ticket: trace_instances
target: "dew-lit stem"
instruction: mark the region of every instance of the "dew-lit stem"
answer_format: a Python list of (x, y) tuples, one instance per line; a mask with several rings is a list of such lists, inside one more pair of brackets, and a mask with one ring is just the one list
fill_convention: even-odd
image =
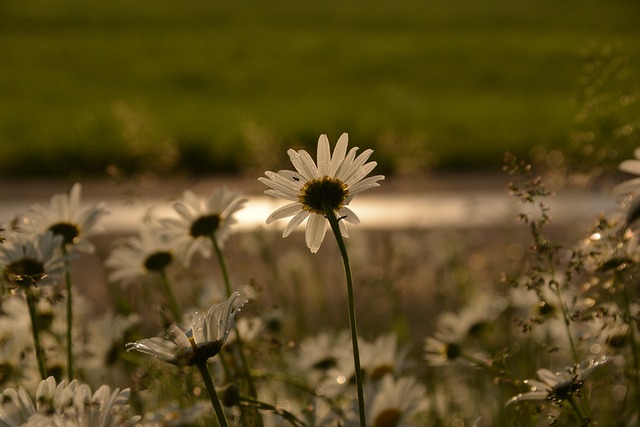
[(349, 322), (352, 342), (355, 374), (358, 399), (358, 404), (360, 423), (360, 427), (366, 427), (366, 421), (363, 382), (360, 361), (354, 297), (352, 276), (349, 258), (346, 248), (335, 213), (332, 208), (328, 203), (324, 202), (323, 205), (325, 215), (328, 220), (339, 247), (343, 262), (346, 280), (346, 284), (348, 297), (348, 306)]
[(208, 393), (210, 398), (210, 400), (216, 415), (219, 423), (221, 427), (229, 427), (220, 401), (216, 392), (214, 384), (208, 369), (207, 362), (201, 358), (195, 363), (199, 370)]
[(165, 269), (160, 270), (161, 282), (165, 292), (168, 301), (169, 307), (174, 318), (175, 322), (182, 322), (182, 312), (168, 279)]
[(37, 298), (29, 288), (26, 293), (26, 298), (32, 325), (32, 332), (34, 340), (34, 344), (39, 371), (40, 375), (43, 380), (47, 378), (47, 372), (44, 353), (40, 340), (37, 315)]
[(223, 277), (227, 298), (231, 296), (232, 292), (228, 270), (224, 256), (220, 246), (216, 239), (214, 233), (210, 236), (216, 255)]
[(567, 335), (571, 350), (573, 358), (575, 363), (579, 363), (580, 359), (577, 353), (570, 327), (571, 321), (565, 305), (562, 299), (559, 284), (555, 283), (552, 287), (558, 299), (558, 301), (562, 311), (563, 321)]

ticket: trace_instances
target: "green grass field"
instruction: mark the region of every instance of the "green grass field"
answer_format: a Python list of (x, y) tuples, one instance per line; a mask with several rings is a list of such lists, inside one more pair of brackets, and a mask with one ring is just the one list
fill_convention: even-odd
[(320, 133), (328, 133), (333, 142), (341, 132), (349, 132), (352, 144), (377, 149), (376, 158), (387, 172), (401, 167), (478, 168), (499, 166), (505, 149), (524, 156), (534, 146), (563, 147), (574, 125), (576, 110), (574, 99), (583, 65), (580, 50), (593, 45), (612, 45), (628, 56), (631, 71), (640, 70), (640, 4), (635, 0), (512, 1), (415, 0), (352, 2), (335, 1), (317, 2), (287, 0), (228, 2), (212, 0), (167, 1), (163, 0), (111, 0), (107, 2), (31, 0), (27, 2), (4, 1), (0, 5), (0, 175), (101, 175), (111, 163), (128, 172), (145, 168), (170, 171), (182, 169), (198, 173), (216, 173), (286, 165), (285, 147), (313, 147)]

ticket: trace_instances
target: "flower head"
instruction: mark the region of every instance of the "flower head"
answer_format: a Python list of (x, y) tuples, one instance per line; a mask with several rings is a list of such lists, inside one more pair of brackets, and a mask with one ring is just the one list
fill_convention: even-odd
[(109, 281), (121, 281), (125, 284), (133, 282), (152, 273), (161, 273), (175, 261), (176, 257), (175, 249), (168, 237), (162, 230), (150, 227), (140, 230), (137, 236), (129, 237), (122, 246), (115, 248), (105, 262), (106, 266), (113, 270), (109, 275)]
[(179, 218), (160, 219), (161, 224), (165, 226), (170, 237), (175, 241), (177, 253), (184, 254), (183, 259), (184, 265), (188, 266), (193, 255), (198, 252), (206, 257), (210, 256), (212, 247), (212, 239), (215, 238), (218, 245), (222, 246), (224, 242), (230, 233), (231, 227), (236, 221), (233, 214), (244, 206), (246, 199), (240, 197), (240, 193), (230, 191), (225, 188), (221, 188), (214, 191), (209, 198), (201, 198), (189, 190), (184, 191), (182, 200), (174, 203), (172, 208), (179, 214)]
[(14, 234), (9, 236), (4, 244), (0, 246), (0, 267), (4, 281), (10, 288), (23, 288), (50, 283), (55, 276), (64, 270), (64, 260), (58, 252), (62, 241), (62, 236), (54, 236), (53, 232), (49, 231), (43, 234), (28, 235), (24, 234)]
[(412, 377), (405, 377), (395, 380), (391, 375), (387, 375), (382, 379), (380, 388), (373, 399), (369, 412), (373, 427), (393, 427), (414, 425), (407, 423), (413, 416), (428, 409), (429, 403), (425, 396), (426, 392), (424, 386), (420, 384)]
[(378, 181), (383, 180), (385, 176), (379, 175), (365, 178), (377, 164), (376, 162), (365, 163), (373, 152), (369, 148), (356, 157), (357, 146), (347, 152), (348, 136), (345, 132), (339, 139), (331, 156), (327, 135), (321, 135), (318, 142), (317, 153), (317, 164), (305, 150), (288, 150), (288, 154), (296, 171), (282, 170), (276, 172), (266, 171), (265, 176), (258, 179), (270, 188), (265, 194), (291, 201), (275, 211), (266, 219), (268, 224), (276, 220), (293, 216), (284, 231), (283, 237), (287, 236), (307, 218), (305, 238), (307, 245), (313, 253), (317, 252), (324, 238), (328, 222), (326, 218), (327, 213), (331, 212), (340, 220), (339, 224), (342, 236), (348, 237), (348, 231), (344, 221), (354, 224), (359, 224), (360, 220), (354, 212), (347, 206), (357, 194), (374, 187), (379, 186)]
[(65, 194), (57, 194), (52, 196), (49, 207), (38, 205), (32, 206), (29, 213), (21, 219), (21, 230), (29, 233), (50, 231), (57, 236), (62, 236), (62, 242), (67, 246), (71, 246), (81, 252), (92, 253), (95, 249), (89, 238), (102, 230), (96, 224), (107, 212), (101, 203), (85, 210), (81, 210), (81, 184), (75, 183), (72, 188), (69, 195)]
[(52, 376), (38, 383), (35, 402), (22, 386), (17, 390), (7, 388), (3, 392), (5, 402), (0, 411), (0, 425), (7, 426), (27, 425), (32, 426), (48, 426), (109, 427), (134, 425), (140, 417), (125, 418), (128, 408), (127, 402), (130, 395), (129, 389), (111, 391), (110, 387), (103, 385), (94, 394), (88, 385), (79, 383), (75, 380), (70, 382), (62, 381), (58, 385)]
[(196, 312), (192, 319), (192, 328), (186, 332), (175, 325), (170, 325), (168, 338), (153, 337), (126, 344), (127, 351), (137, 351), (151, 355), (166, 362), (179, 366), (192, 365), (200, 361), (205, 361), (219, 353), (228, 337), (236, 314), (247, 301), (241, 298), (239, 293), (235, 291), (226, 302), (212, 306), (207, 313)]
[(507, 405), (522, 400), (548, 400), (554, 403), (559, 404), (566, 400), (572, 395), (579, 393), (583, 386), (584, 381), (591, 373), (594, 369), (607, 363), (609, 360), (604, 357), (598, 360), (590, 360), (581, 364), (572, 366), (560, 372), (552, 372), (546, 369), (541, 369), (537, 370), (537, 375), (541, 381), (530, 379), (523, 381), (530, 387), (530, 391), (526, 393), (520, 393), (507, 401)]

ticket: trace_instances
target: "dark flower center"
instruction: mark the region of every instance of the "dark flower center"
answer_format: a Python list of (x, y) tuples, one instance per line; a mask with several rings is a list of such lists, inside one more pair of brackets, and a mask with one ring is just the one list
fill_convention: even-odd
[(75, 243), (80, 232), (76, 225), (64, 222), (60, 222), (49, 227), (49, 230), (53, 232), (54, 235), (59, 235), (63, 237), (63, 244), (67, 245), (70, 244)]
[(145, 259), (144, 264), (144, 268), (149, 271), (161, 272), (171, 263), (173, 259), (173, 255), (169, 252), (165, 251), (159, 251), (151, 254)]
[(211, 214), (209, 215), (205, 215), (198, 218), (192, 223), (190, 230), (190, 235), (195, 238), (203, 236), (208, 237), (212, 236), (219, 227), (222, 221), (219, 214)]
[(571, 395), (579, 392), (584, 382), (573, 379), (572, 380), (559, 384), (552, 389), (549, 394), (548, 399), (553, 402), (558, 404), (568, 399)]
[(373, 427), (393, 427), (397, 426), (401, 418), (401, 412), (396, 408), (388, 408), (378, 414), (373, 423)]
[(320, 370), (327, 370), (337, 365), (336, 360), (336, 359), (330, 356), (320, 360), (311, 366), (314, 368)]
[(44, 266), (40, 261), (30, 258), (24, 258), (7, 265), (3, 272), (4, 276), (8, 282), (16, 286), (24, 286), (35, 285), (46, 276)]
[(447, 343), (445, 353), (448, 360), (453, 360), (457, 358), (462, 354), (462, 350), (460, 345), (453, 343)]
[(323, 206), (328, 206), (331, 210), (336, 211), (342, 208), (348, 195), (348, 186), (338, 179), (327, 177), (309, 180), (302, 188), (299, 196), (299, 200), (303, 205), (303, 209), (318, 214), (324, 215), (325, 211)]
[(370, 375), (370, 378), (375, 381), (376, 380), (380, 379), (386, 375), (386, 374), (394, 372), (393, 371), (393, 367), (389, 365), (379, 365), (373, 369)]

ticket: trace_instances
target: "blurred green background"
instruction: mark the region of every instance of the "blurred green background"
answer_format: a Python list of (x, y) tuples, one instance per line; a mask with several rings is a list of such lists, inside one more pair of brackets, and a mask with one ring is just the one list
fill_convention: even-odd
[(603, 159), (630, 155), (629, 145), (636, 141), (636, 78), (640, 62), (640, 3), (636, 0), (471, 0), (321, 1), (118, 0), (100, 1), (2, 0), (0, 6), (0, 176), (31, 175), (88, 176), (145, 171), (204, 174), (257, 171), (286, 166), (285, 148), (314, 147), (320, 133), (327, 133), (333, 143), (342, 132), (349, 132), (351, 144), (376, 149), (375, 158), (384, 172), (410, 173), (427, 169), (481, 169), (499, 167), (506, 150), (525, 156), (537, 145), (547, 150), (572, 148), (591, 159), (600, 144), (609, 144)]

